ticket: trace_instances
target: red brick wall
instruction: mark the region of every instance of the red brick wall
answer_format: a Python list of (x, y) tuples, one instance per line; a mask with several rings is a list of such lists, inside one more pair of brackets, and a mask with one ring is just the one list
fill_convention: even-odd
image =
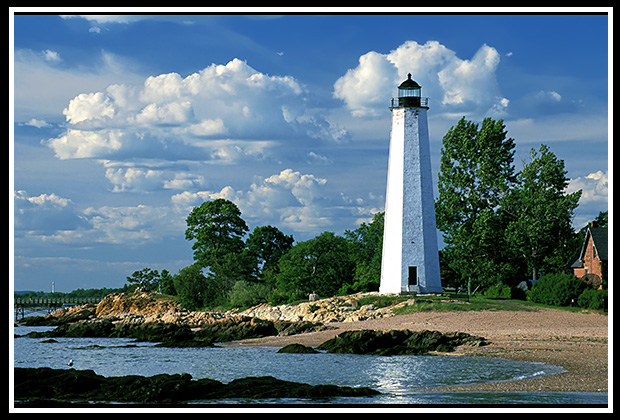
[(587, 273), (591, 274), (595, 274), (600, 277), (602, 276), (601, 265), (601, 261), (596, 253), (595, 253), (593, 240), (591, 236), (590, 236), (586, 245), (583, 264), (585, 268), (574, 268), (574, 274), (580, 278), (585, 276), (587, 268)]

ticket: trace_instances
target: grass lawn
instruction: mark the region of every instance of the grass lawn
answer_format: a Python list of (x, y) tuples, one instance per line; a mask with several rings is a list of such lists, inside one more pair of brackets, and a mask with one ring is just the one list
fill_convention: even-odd
[[(458, 295), (444, 294), (440, 296), (431, 295), (403, 296), (384, 296), (380, 295), (364, 297), (358, 300), (358, 305), (363, 305), (372, 304), (376, 307), (386, 307), (396, 305), (400, 303), (410, 302), (394, 308), (393, 313), (397, 315), (408, 314), (427, 311), (440, 311), (444, 312), (457, 311), (481, 311), (483, 310), (494, 311), (506, 310), (511, 311), (530, 311), (551, 306), (537, 304), (530, 301), (511, 299), (491, 299), (480, 296), (472, 296), (468, 298), (466, 295)], [(583, 308), (552, 307), (570, 311), (582, 312)]]

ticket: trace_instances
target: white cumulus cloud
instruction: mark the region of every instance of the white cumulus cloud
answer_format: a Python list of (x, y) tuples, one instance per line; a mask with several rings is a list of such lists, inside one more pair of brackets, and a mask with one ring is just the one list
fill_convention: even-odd
[(14, 224), (16, 238), (27, 232), (30, 234), (41, 234), (48, 235), (58, 231), (64, 231), (82, 229), (88, 227), (88, 222), (76, 208), (74, 204), (70, 199), (59, 196), (54, 193), (44, 193), (37, 196), (30, 196), (27, 191), (22, 190), (14, 191)]
[(589, 174), (584, 177), (578, 177), (571, 180), (567, 190), (570, 193), (580, 190), (582, 190), (582, 194), (580, 200), (580, 204), (585, 205), (591, 203), (596, 203), (604, 206), (608, 201), (608, 173), (600, 170)]
[(390, 95), (396, 96), (396, 87), (411, 73), (413, 78), (422, 86), (422, 95), (431, 98), (431, 106), (442, 106), (445, 112), (460, 110), (465, 106), (471, 109), (486, 111), (504, 109), (509, 101), (501, 95), (495, 75), (500, 59), (499, 52), (488, 45), (482, 45), (470, 60), (457, 57), (456, 53), (437, 41), (429, 41), (424, 44), (419, 44), (414, 41), (407, 41), (394, 50), (387, 54), (372, 51), (360, 57), (358, 67), (349, 70), (334, 83), (334, 97), (344, 100), (352, 115), (360, 117), (370, 117), (380, 115), (389, 102)]
[(255, 70), (244, 61), (235, 58), (226, 64), (213, 64), (186, 77), (173, 73), (149, 76), (142, 85), (112, 84), (102, 91), (79, 94), (69, 101), (63, 112), (68, 124), (67, 131), (45, 142), (62, 159), (79, 158), (112, 159), (127, 161), (142, 159), (198, 160), (219, 163), (235, 163), (244, 157), (264, 156), (266, 149), (274, 146), (274, 141), (287, 142), (300, 137), (306, 141), (323, 140), (341, 142), (348, 141), (348, 131), (301, 105), (307, 93), (303, 85), (292, 76), (271, 76)]

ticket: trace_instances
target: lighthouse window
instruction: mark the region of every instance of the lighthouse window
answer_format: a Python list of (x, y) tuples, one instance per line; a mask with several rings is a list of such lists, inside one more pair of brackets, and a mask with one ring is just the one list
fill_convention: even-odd
[(413, 285), (413, 286), (417, 285), (418, 282), (417, 277), (417, 267), (415, 266), (409, 266), (408, 269), (408, 285)]
[(419, 97), (421, 93), (419, 88), (416, 88), (412, 89), (399, 89), (399, 97)]

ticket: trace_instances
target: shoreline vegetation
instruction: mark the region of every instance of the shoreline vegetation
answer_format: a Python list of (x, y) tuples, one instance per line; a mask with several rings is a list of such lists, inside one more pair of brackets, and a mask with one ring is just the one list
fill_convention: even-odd
[[(391, 298), (371, 293), (343, 296), (292, 305), (271, 306), (264, 304), (243, 311), (211, 312), (187, 312), (173, 301), (148, 293), (122, 294), (110, 295), (97, 305), (87, 305), (60, 309), (46, 316), (25, 318), (17, 322), (26, 325), (58, 325), (55, 329), (46, 333), (35, 333), (30, 336), (53, 340), (53, 336), (126, 336), (145, 341), (156, 341), (166, 346), (251, 345), (285, 347), (293, 344), (298, 345), (298, 351), (308, 351), (314, 348), (329, 348), (323, 343), (342, 341), (342, 337), (356, 336), (357, 342), (349, 352), (361, 351), (359, 342), (366, 347), (372, 342), (381, 343), (384, 349), (373, 348), (374, 354), (398, 354), (395, 349), (405, 350), (403, 354), (444, 354), (456, 356), (489, 357), (549, 364), (563, 367), (564, 371), (558, 374), (515, 381), (437, 388), (426, 388), (419, 391), (582, 392), (608, 392), (608, 319), (605, 313), (548, 308), (523, 302), (470, 299), (466, 301), (445, 295), (429, 296), (395, 296)], [(430, 340), (434, 346), (413, 350), (407, 346), (416, 341)], [(444, 341), (451, 337), (458, 341)]]

